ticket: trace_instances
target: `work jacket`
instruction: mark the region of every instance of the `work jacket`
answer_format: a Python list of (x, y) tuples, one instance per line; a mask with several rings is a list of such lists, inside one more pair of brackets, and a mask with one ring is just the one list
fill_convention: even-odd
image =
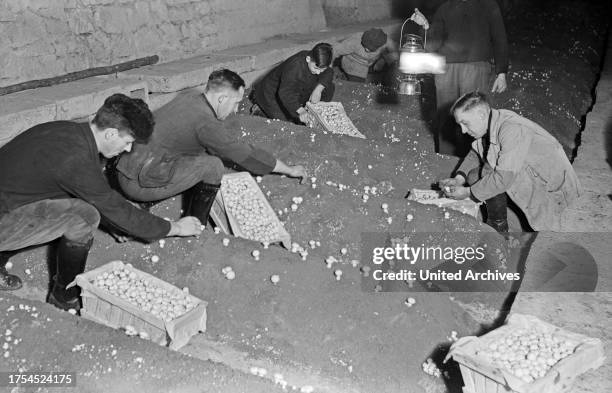
[[(333, 79), (333, 70), (329, 67), (317, 75), (311, 73), (305, 58), (310, 55), (310, 51), (301, 51), (286, 60), (272, 70), (260, 81), (255, 85), (255, 101), (268, 116), (290, 121), (299, 121), (297, 110), (305, 105), (316, 86), (320, 84), (325, 87), (322, 97), (322, 101), (329, 101), (333, 95), (334, 88)], [(329, 99), (324, 98), (326, 95)]]
[(350, 75), (366, 79), (369, 69), (381, 56), (386, 55), (386, 61), (391, 62), (398, 60), (398, 44), (389, 38), (385, 44), (373, 52), (367, 52), (361, 43), (361, 36), (354, 35), (346, 40), (341, 42), (333, 48), (337, 56), (343, 55), (341, 58), (341, 66), (343, 71)]
[[(96, 141), (89, 124), (66, 121), (54, 121), (37, 125), (23, 132), (0, 149), (0, 216), (24, 205), (45, 200), (76, 198), (81, 199), (96, 208), (108, 226), (117, 231), (148, 241), (154, 241), (166, 236), (171, 228), (171, 224), (162, 218), (151, 214), (132, 205), (116, 191), (112, 189), (103, 173)], [(40, 217), (44, 221), (44, 211)]]
[(163, 187), (168, 185), (175, 174), (178, 160), (183, 156), (213, 155), (236, 164), (254, 174), (259, 175), (269, 174), (275, 168), (276, 158), (266, 151), (241, 140), (240, 124), (234, 115), (224, 120), (218, 120), (207, 98), (197, 89), (189, 89), (182, 92), (171, 101), (154, 112), (155, 122), (155, 130), (147, 144), (134, 144), (131, 152), (122, 154), (117, 165), (117, 170), (130, 179), (138, 179), (141, 187)]
[(505, 191), (509, 196), (524, 213), (531, 227), (536, 231), (549, 230), (556, 231), (560, 230), (561, 213), (580, 195), (580, 183), (560, 143), (539, 125), (509, 110), (498, 110), (492, 109), (488, 134), (490, 145), (485, 158), (483, 154), (482, 137), (472, 142), (472, 148), (458, 170), (465, 173), (478, 165), (488, 164), (493, 170), (484, 172), (482, 178), (471, 186), (471, 193), (482, 202)]

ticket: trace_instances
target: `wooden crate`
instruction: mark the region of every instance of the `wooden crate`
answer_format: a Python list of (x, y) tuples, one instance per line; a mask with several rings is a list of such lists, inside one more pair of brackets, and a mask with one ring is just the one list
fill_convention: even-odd
[[(447, 358), (453, 357), (459, 364), (464, 382), (463, 393), (557, 393), (568, 392), (573, 382), (577, 376), (589, 370), (599, 368), (605, 359), (602, 341), (562, 329), (530, 315), (512, 314), (507, 324), (480, 337), (464, 337), (460, 339), (452, 346)], [(549, 369), (545, 376), (530, 383), (524, 381), (514, 375), (509, 371), (499, 367), (488, 358), (478, 354), (492, 342), (519, 329), (525, 329), (552, 334), (558, 337), (576, 344), (574, 353), (558, 362)]]
[(287, 249), (291, 249), (291, 237), (279, 220), (275, 212), (270, 205), (267, 199), (249, 172), (239, 172), (223, 175), (221, 191), (217, 194), (216, 211), (212, 216), (215, 223), (218, 226), (226, 233), (231, 233), (235, 236), (251, 240), (260, 241), (257, 239), (250, 239), (240, 227), (238, 221), (226, 207), (225, 204), (224, 189), (223, 185), (224, 181), (230, 180), (238, 178), (247, 181), (251, 187), (255, 190), (258, 198), (262, 201), (267, 214), (277, 227), (279, 234), (278, 239), (274, 239), (269, 243), (280, 243)]
[[(178, 349), (187, 343), (193, 335), (206, 330), (206, 321), (207, 317), (206, 310), (207, 302), (191, 295), (187, 295), (196, 305), (192, 310), (168, 322), (138, 308), (133, 304), (94, 285), (93, 282), (98, 275), (125, 267), (124, 263), (120, 261), (112, 261), (102, 266), (77, 276), (74, 282), (81, 287), (81, 294), (83, 305), (81, 316), (113, 328), (122, 328), (128, 325), (132, 326), (139, 332), (146, 331), (153, 342), (163, 345), (168, 345), (173, 349)], [(152, 275), (132, 267), (131, 269), (141, 278), (145, 278), (155, 286), (171, 291), (181, 291), (180, 289)]]
[(219, 227), (222, 232), (226, 234), (232, 234), (228, 216), (225, 207), (221, 193), (222, 192), (218, 192), (211, 208), (210, 215), (216, 226)]
[(467, 214), (477, 218), (479, 217), (481, 203), (477, 203), (468, 198), (461, 200), (457, 200), (444, 197), (441, 191), (432, 190), (412, 189), (408, 198), (409, 199), (424, 204), (432, 204), (442, 208), (446, 208), (458, 211), (464, 214)]
[[(340, 134), (365, 139), (364, 135), (358, 131), (344, 110), (342, 103), (338, 102), (324, 102), (322, 101), (316, 104), (308, 102), (306, 106), (307, 111), (314, 116), (318, 125), (327, 131), (336, 134)], [(337, 129), (330, 124), (320, 112), (320, 109), (325, 107), (329, 107), (333, 108), (338, 112), (340, 116), (344, 117), (344, 122), (349, 125), (350, 131), (346, 132)]]

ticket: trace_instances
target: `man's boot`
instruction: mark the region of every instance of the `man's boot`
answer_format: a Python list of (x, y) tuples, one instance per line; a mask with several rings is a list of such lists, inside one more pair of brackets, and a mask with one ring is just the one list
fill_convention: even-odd
[(507, 233), (509, 229), (508, 225), (507, 216), (507, 197), (506, 193), (503, 193), (486, 200), (487, 218), (486, 223), (498, 232), (501, 233)]
[(184, 193), (185, 200), (186, 200), (184, 213), (183, 216), (194, 216), (198, 218), (203, 226), (207, 224), (209, 217), (210, 211), (215, 200), (218, 190), (219, 192), (220, 185), (215, 185), (202, 182), (199, 182)]
[(80, 288), (76, 286), (66, 289), (66, 286), (72, 282), (78, 274), (83, 273), (90, 248), (94, 240), (92, 239), (85, 243), (72, 241), (62, 237), (59, 242), (57, 253), (57, 266), (52, 289), (47, 299), (48, 303), (52, 304), (61, 309), (66, 310), (72, 309), (79, 311), (81, 307), (80, 302)]
[(16, 290), (22, 287), (22, 281), (18, 276), (14, 275), (8, 273), (5, 266), (13, 252), (3, 251), (0, 254), (0, 290)]
[(509, 230), (507, 219), (498, 219), (496, 220), (487, 220), (487, 222), (486, 223), (498, 232), (501, 233), (507, 233)]

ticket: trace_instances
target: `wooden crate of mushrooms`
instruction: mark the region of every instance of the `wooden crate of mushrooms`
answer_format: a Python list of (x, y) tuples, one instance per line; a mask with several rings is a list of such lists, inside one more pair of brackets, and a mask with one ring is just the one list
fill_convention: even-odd
[(282, 224), (263, 193), (249, 172), (239, 172), (223, 175), (220, 192), (217, 196), (217, 202), (224, 211), (234, 236), (269, 244), (280, 242), (286, 248), (291, 248), (291, 237)]
[(321, 102), (314, 104), (308, 102), (305, 107), (311, 115), (315, 118), (318, 126), (331, 133), (351, 136), (365, 139), (365, 136), (359, 132), (346, 113), (341, 102)]
[(463, 337), (453, 344), (446, 359), (451, 357), (459, 363), (464, 383), (463, 393), (559, 393), (571, 391), (572, 382), (581, 374), (602, 365), (605, 358), (601, 340), (574, 333), (545, 322), (531, 315), (512, 314), (506, 324), (480, 337)]
[(182, 290), (152, 275), (119, 261), (113, 261), (77, 276), (74, 282), (82, 289), (81, 294), (83, 305), (81, 316), (107, 326), (126, 329), (126, 334), (138, 334), (142, 338), (147, 338), (161, 345), (168, 345), (173, 349), (178, 349), (187, 343), (193, 335), (206, 330), (206, 310), (208, 303), (190, 294), (186, 288)]

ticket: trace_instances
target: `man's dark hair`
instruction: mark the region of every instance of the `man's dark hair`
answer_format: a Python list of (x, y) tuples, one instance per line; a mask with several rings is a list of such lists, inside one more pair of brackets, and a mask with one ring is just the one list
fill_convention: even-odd
[(110, 96), (105, 100), (103, 105), (97, 112), (92, 122), (100, 129), (112, 128), (116, 128), (120, 131), (131, 135), (139, 142), (146, 142), (152, 134), (155, 122), (153, 116), (146, 103), (141, 99), (135, 98), (131, 98), (123, 94), (118, 93)]
[(366, 31), (362, 34), (361, 41), (362, 46), (367, 49), (371, 52), (373, 52), (377, 50), (381, 47), (386, 44), (387, 40), (387, 35), (382, 29), (378, 28), (373, 28)]
[(245, 88), (245, 81), (235, 72), (228, 69), (220, 69), (212, 72), (209, 77), (206, 87), (206, 91), (212, 90), (217, 91), (222, 88), (230, 88), (235, 91), (238, 91), (241, 87)]
[(478, 91), (467, 93), (457, 99), (451, 107), (450, 110), (450, 114), (453, 115), (458, 111), (468, 111), (473, 108), (480, 105), (486, 105), (488, 108), (489, 104), (486, 95)]
[(322, 68), (329, 67), (333, 59), (333, 55), (332, 46), (327, 43), (317, 43), (314, 47), (310, 52), (310, 57), (317, 67)]

